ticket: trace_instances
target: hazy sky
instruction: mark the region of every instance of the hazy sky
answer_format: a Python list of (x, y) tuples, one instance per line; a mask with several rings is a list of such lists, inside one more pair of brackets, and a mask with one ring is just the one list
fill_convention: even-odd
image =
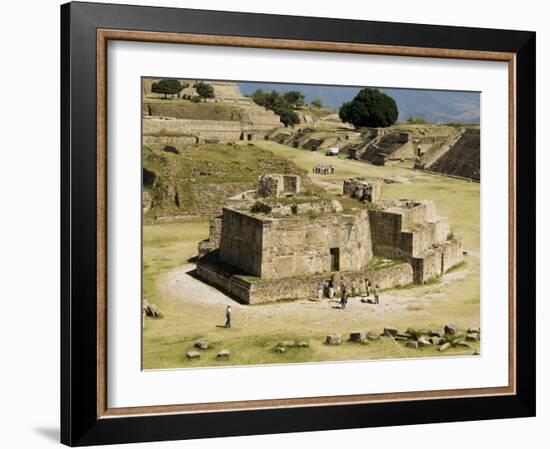
[[(399, 112), (399, 120), (403, 121), (410, 117), (422, 117), (433, 123), (457, 122), (478, 124), (480, 119), (480, 92), (475, 92), (414, 89), (379, 88), (383, 91), (394, 98), (397, 104)], [(298, 90), (305, 95), (306, 102), (310, 102), (314, 99), (321, 98), (325, 106), (337, 111), (343, 102), (352, 100), (361, 87), (350, 87), (272, 83), (238, 82), (242, 93), (248, 95), (259, 89), (268, 91), (276, 90), (282, 93), (292, 90)]]

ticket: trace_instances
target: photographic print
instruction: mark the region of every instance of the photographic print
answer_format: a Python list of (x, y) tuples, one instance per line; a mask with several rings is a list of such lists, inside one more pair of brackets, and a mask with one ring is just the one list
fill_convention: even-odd
[(273, 83), (245, 81), (181, 79), (160, 77), (142, 77), (142, 286), (142, 366), (143, 370), (435, 357), (480, 356), (480, 93), (396, 88)]

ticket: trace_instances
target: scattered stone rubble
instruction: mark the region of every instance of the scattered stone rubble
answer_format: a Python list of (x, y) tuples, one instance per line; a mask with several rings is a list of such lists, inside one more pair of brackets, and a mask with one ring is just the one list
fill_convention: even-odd
[[(355, 330), (349, 333), (349, 342), (354, 343), (368, 344), (370, 341), (374, 341), (383, 337), (387, 337), (401, 343), (406, 347), (412, 349), (418, 349), (428, 347), (437, 347), (437, 350), (441, 352), (453, 347), (457, 347), (470, 348), (470, 343), (475, 343), (480, 341), (480, 332), (479, 328), (470, 328), (467, 332), (461, 331), (456, 325), (448, 324), (442, 329), (438, 328), (430, 330), (428, 329), (417, 329), (409, 327), (405, 332), (401, 333), (397, 328), (388, 326), (384, 327), (382, 334), (367, 330)], [(325, 340), (325, 344), (330, 345), (339, 345), (343, 342), (341, 334), (331, 334), (326, 336)], [(480, 355), (475, 347), (475, 355)]]
[(164, 316), (163, 315), (155, 304), (151, 304), (147, 302), (146, 301), (143, 305), (143, 311), (144, 315), (155, 318), (161, 318)]

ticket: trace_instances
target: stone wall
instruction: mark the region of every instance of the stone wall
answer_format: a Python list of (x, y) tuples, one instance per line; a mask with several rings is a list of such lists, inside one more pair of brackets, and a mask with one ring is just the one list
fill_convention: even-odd
[(262, 249), (263, 221), (253, 216), (235, 211), (224, 207), (222, 219), (221, 240), (219, 251), (219, 255), (220, 261), (241, 269), (246, 273), (255, 276), (261, 276), (262, 272)]
[(295, 194), (300, 192), (301, 188), (301, 177), (296, 175), (272, 174), (267, 174), (260, 177), (258, 188), (258, 194), (263, 197), (278, 197), (284, 193), (291, 193)]
[(462, 240), (449, 240), (436, 245), (418, 257), (413, 257), (412, 262), (414, 273), (414, 282), (419, 283), (424, 283), (442, 275), (451, 268), (463, 261)]
[[(313, 275), (306, 278), (291, 278), (272, 280), (259, 279), (255, 280), (246, 279), (239, 275), (229, 273), (208, 258), (203, 258), (197, 264), (197, 276), (201, 279), (228, 294), (240, 302), (247, 304), (256, 304), (276, 301), (285, 299), (295, 299), (316, 297), (316, 285), (320, 282), (324, 283), (331, 276), (327, 274), (319, 275)], [(344, 272), (338, 273), (336, 280), (338, 284), (342, 276), (349, 287), (353, 281), (359, 293), (365, 293), (365, 280), (369, 278), (373, 286), (378, 284), (381, 290), (409, 284), (413, 282), (413, 270), (411, 265), (406, 262), (393, 266), (375, 270), (369, 270), (357, 272)]]
[(343, 184), (343, 193), (353, 198), (372, 203), (379, 201), (382, 197), (382, 183), (378, 181), (367, 181), (361, 178), (355, 178), (353, 179), (345, 180)]
[[(421, 258), (428, 254), (428, 250), (434, 246), (445, 242), (450, 230), (449, 223), (447, 217), (438, 217), (434, 201), (417, 202), (413, 201), (403, 201), (399, 203), (402, 207), (390, 207), (385, 210), (369, 210), (369, 217), (374, 255), (390, 259), (398, 259), (412, 262), (412, 258)], [(419, 267), (422, 272), (423, 268), (418, 261), (414, 268)]]
[(370, 210), (369, 217), (372, 243), (373, 247), (373, 252), (375, 255), (390, 259), (398, 259), (403, 257), (401, 246), (402, 214), (376, 210)]
[[(306, 279), (292, 278), (273, 280), (264, 280), (252, 282), (250, 287), (249, 300), (251, 304), (270, 302), (285, 299), (295, 299), (316, 297), (316, 286), (319, 282), (323, 283), (329, 279), (329, 275), (326, 274), (322, 275), (314, 275)], [(369, 279), (373, 286), (378, 284), (380, 289), (386, 289), (409, 284), (413, 282), (413, 272), (412, 267), (409, 263), (404, 263), (399, 265), (377, 270), (371, 270), (356, 272), (339, 272), (335, 278), (337, 286), (340, 282), (341, 276), (351, 290), (351, 284), (353, 281), (359, 293), (366, 293), (365, 280)]]
[(451, 268), (460, 263), (464, 260), (462, 240), (456, 239), (447, 241), (442, 247), (443, 254), (442, 269), (443, 272), (447, 272)]
[(198, 256), (202, 257), (208, 253), (219, 248), (220, 243), (221, 239), (222, 217), (218, 216), (211, 219), (209, 223), (209, 238), (200, 242), (198, 246)]
[(143, 145), (153, 145), (157, 144), (162, 145), (181, 146), (197, 144), (199, 138), (195, 136), (159, 136), (143, 135)]
[(174, 133), (195, 135), (207, 140), (232, 141), (236, 141), (240, 140), (243, 128), (241, 122), (231, 121), (201, 120), (183, 119), (145, 118), (144, 118), (143, 121), (143, 134), (146, 135), (168, 133)]
[[(356, 215), (328, 214), (306, 219), (298, 218), (264, 220), (261, 277), (265, 279), (279, 279), (292, 276), (304, 276), (335, 271), (348, 271), (364, 269), (373, 257), (369, 222), (366, 211), (362, 210)], [(333, 269), (331, 261), (332, 257), (337, 257), (339, 261), (339, 268)], [(331, 256), (331, 249), (338, 252), (338, 256)]]
[(413, 258), (412, 262), (414, 273), (414, 283), (424, 283), (437, 277), (442, 274), (442, 261), (441, 254), (439, 251), (431, 250), (425, 253), (422, 257), (417, 258)]
[(400, 246), (403, 253), (409, 256), (418, 256), (435, 244), (439, 243), (445, 240), (450, 230), (447, 218), (445, 217), (441, 217), (436, 220), (417, 227), (414, 231), (403, 231), (401, 234), (401, 244)]
[(196, 273), (199, 278), (211, 285), (221, 290), (230, 296), (245, 304), (250, 304), (250, 283), (236, 276), (230, 274), (212, 264), (206, 263), (201, 259), (196, 266)]

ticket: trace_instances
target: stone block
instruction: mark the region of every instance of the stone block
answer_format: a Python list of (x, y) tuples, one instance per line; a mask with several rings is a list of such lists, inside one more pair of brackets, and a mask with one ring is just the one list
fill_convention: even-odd
[(342, 336), (339, 334), (332, 334), (326, 336), (326, 344), (333, 345), (340, 345), (342, 342)]
[(366, 337), (365, 332), (363, 331), (355, 331), (350, 333), (350, 341), (355, 342), (361, 343), (361, 342), (365, 341)]
[(447, 324), (446, 326), (445, 324), (444, 330), (446, 335), (454, 335), (459, 331), (457, 326), (452, 324)]
[(223, 349), (219, 351), (217, 355), (217, 358), (229, 358), (230, 354), (230, 351), (226, 349)]
[(194, 346), (198, 349), (204, 350), (209, 348), (209, 344), (205, 341), (197, 341)]

